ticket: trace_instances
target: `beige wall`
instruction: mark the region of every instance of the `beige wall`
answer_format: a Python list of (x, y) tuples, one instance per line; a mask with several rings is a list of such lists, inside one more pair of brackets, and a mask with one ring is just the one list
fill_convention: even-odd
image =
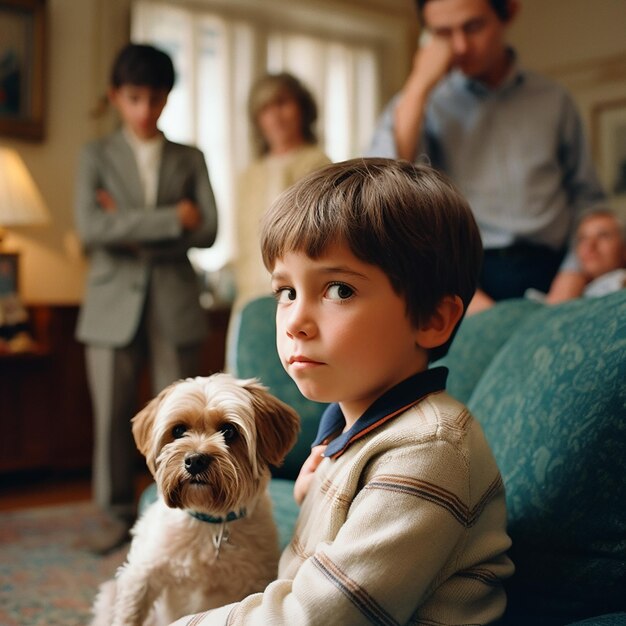
[(27, 303), (74, 303), (81, 300), (83, 287), (84, 264), (73, 228), (73, 180), (77, 157), (81, 145), (111, 123), (109, 118), (94, 120), (90, 114), (106, 85), (106, 70), (115, 51), (123, 42), (127, 32), (128, 0), (48, 0), (47, 74), (46, 95), (46, 135), (43, 142), (34, 143), (1, 137), (0, 143), (18, 150), (39, 187), (52, 215), (52, 224), (44, 227), (12, 229), (6, 236), (5, 246), (20, 250), (21, 294)]
[(544, 73), (561, 82), (569, 88), (577, 101), (586, 122), (590, 122), (593, 106), (609, 100), (626, 96), (626, 2), (621, 0), (541, 0), (521, 0), (521, 10), (510, 32), (511, 41), (519, 51), (523, 65)]
[[(78, 303), (82, 297), (84, 265), (73, 230), (73, 181), (77, 157), (81, 145), (110, 126), (110, 118), (98, 121), (91, 119), (90, 113), (105, 88), (111, 58), (127, 36), (130, 0), (48, 0), (49, 35), (48, 39), (47, 138), (39, 144), (0, 138), (0, 144), (15, 147), (23, 157), (49, 206), (53, 219), (51, 226), (10, 231), (5, 244), (22, 250), (22, 295), (27, 302)], [(523, 0), (521, 12), (511, 31), (511, 39), (525, 65), (551, 75), (571, 89), (589, 126), (594, 107), (601, 102), (626, 96), (626, 38), (622, 30), (626, 21), (626, 2), (619, 0)], [(374, 0), (349, 0), (371, 6)], [(413, 0), (405, 0), (408, 8)]]
[[(608, 142), (606, 132), (599, 133), (599, 112), (618, 103), (626, 109), (626, 37), (624, 29), (626, 22), (626, 1), (617, 0), (522, 0), (521, 10), (511, 30), (511, 41), (518, 48), (522, 62), (527, 66), (551, 77), (566, 86), (572, 94), (582, 115), (600, 178), (608, 190), (612, 186), (617, 166), (609, 155), (617, 146), (612, 139)], [(626, 218), (626, 198), (619, 196), (610, 199), (610, 204)], [(619, 146), (619, 153), (624, 155), (624, 147)], [(619, 119), (626, 119), (626, 112)]]

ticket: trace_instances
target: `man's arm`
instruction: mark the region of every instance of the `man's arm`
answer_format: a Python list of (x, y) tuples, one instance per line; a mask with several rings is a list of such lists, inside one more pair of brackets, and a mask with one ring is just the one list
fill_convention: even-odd
[(398, 158), (414, 161), (423, 127), (424, 118), (429, 96), (434, 88), (448, 72), (451, 66), (453, 55), (450, 43), (442, 37), (432, 36), (425, 45), (419, 48), (414, 57), (412, 70), (404, 86), (395, 109), (394, 118), (394, 135)]

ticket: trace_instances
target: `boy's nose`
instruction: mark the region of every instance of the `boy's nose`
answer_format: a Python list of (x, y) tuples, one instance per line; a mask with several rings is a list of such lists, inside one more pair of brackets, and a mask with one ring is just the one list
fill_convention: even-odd
[(309, 307), (302, 301), (296, 301), (291, 305), (285, 329), (288, 337), (302, 337), (311, 338), (315, 333), (315, 323), (310, 313)]

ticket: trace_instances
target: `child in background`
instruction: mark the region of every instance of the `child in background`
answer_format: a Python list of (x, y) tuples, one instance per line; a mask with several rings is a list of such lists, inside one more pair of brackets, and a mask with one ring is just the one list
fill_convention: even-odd
[(169, 142), (158, 128), (158, 121), (174, 82), (174, 69), (169, 55), (148, 45), (128, 44), (117, 56), (112, 71), (108, 98), (121, 117), (122, 129), (87, 145), (81, 154), (77, 179), (75, 213), (78, 232), (88, 254), (89, 268), (86, 292), (77, 327), (77, 338), (86, 344), (86, 358), (94, 415), (95, 451), (93, 469), (94, 500), (108, 516), (107, 526), (87, 541), (88, 548), (103, 554), (126, 541), (135, 516), (134, 479), (137, 454), (131, 434), (130, 419), (137, 412), (140, 373), (146, 362), (150, 361), (153, 395), (177, 379), (199, 374), (200, 345), (206, 334), (206, 316), (200, 307), (198, 281), (186, 254), (190, 247), (209, 247), (215, 240), (217, 225), (216, 207), (203, 154), (198, 149)]
[(263, 219), (261, 234), (263, 256), (277, 300), (277, 348), (284, 366), (307, 399), (332, 403), (322, 417), (316, 445), (326, 445), (323, 459), (310, 478), (292, 541), (281, 556), (278, 579), (263, 591), (238, 603), (179, 620), (176, 625), (230, 625), (429, 624), (490, 624), (498, 620), (506, 608), (502, 580), (511, 575), (504, 491), (500, 474), (480, 426), (465, 407), (445, 393), (446, 368), (427, 368), (430, 361), (445, 355), (475, 289), (482, 256), (481, 238), (467, 203), (445, 178), (430, 168), (388, 159), (358, 159), (326, 167), (302, 179), (278, 198)]
[(584, 296), (597, 297), (620, 290), (626, 286), (626, 227), (617, 214), (606, 208), (592, 210), (584, 214), (580, 220), (575, 234), (575, 251), (583, 273), (588, 281), (584, 291)]

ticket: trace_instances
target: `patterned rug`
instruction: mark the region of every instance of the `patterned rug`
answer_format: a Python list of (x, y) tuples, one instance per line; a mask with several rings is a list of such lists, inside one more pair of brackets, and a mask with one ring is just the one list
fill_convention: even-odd
[(0, 626), (86, 626), (90, 621), (90, 609), (99, 584), (112, 576), (125, 557), (126, 550), (122, 549), (105, 557), (98, 557), (75, 546), (81, 537), (96, 532), (102, 522), (95, 508), (89, 502), (0, 513)]

